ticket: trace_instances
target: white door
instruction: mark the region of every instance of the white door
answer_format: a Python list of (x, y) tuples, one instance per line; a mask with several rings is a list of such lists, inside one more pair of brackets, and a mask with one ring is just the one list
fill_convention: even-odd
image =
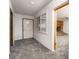
[(33, 36), (33, 21), (32, 20), (24, 19), (23, 22), (23, 29), (24, 29), (23, 33), (24, 37), (23, 35), (24, 39), (28, 38), (32, 38)]

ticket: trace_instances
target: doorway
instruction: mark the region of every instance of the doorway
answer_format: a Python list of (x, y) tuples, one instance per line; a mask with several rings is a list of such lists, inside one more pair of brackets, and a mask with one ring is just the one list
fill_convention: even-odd
[(57, 32), (57, 36), (63, 36), (64, 35), (63, 30), (63, 21), (61, 20), (57, 20), (57, 30), (56, 28)]
[[(69, 4), (67, 0), (66, 2), (63, 3), (54, 9), (54, 13), (55, 17), (54, 22), (54, 48), (56, 51), (57, 47), (57, 36), (63, 36), (67, 33), (64, 32), (64, 21), (66, 21), (62, 19), (66, 19), (67, 20), (69, 16), (70, 15), (65, 14), (68, 12), (63, 9), (66, 8), (67, 8)], [(69, 26), (68, 24), (65, 28), (68, 26)], [(63, 39), (64, 41), (64, 38)], [(60, 41), (60, 43), (61, 43), (61, 42)]]
[(24, 18), (22, 20), (22, 39), (33, 38), (33, 20), (32, 19)]
[(10, 10), (10, 47), (13, 46), (13, 13), (11, 9)]

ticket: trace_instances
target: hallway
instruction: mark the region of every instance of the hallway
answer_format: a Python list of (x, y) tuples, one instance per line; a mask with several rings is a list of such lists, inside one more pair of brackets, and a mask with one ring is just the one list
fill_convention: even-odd
[[(65, 41), (69, 39), (67, 37), (69, 36), (65, 36), (65, 39), (62, 40), (63, 44), (63, 47), (61, 42), (60, 46), (62, 46), (62, 48), (61, 47), (57, 47), (59, 48), (54, 52), (53, 52), (46, 48), (34, 39), (30, 39), (20, 40), (16, 40), (14, 45), (15, 46), (11, 47), (10, 59), (68, 59), (68, 54), (67, 56), (68, 52), (67, 53), (68, 49), (69, 48), (66, 49), (66, 47), (68, 47), (68, 44), (69, 43), (64, 43), (64, 41), (68, 42), (67, 41)], [(60, 39), (59, 39), (57, 39), (59, 44), (60, 42), (61, 37), (62, 38), (60, 35)], [(63, 49), (65, 49), (65, 50), (60, 50)]]

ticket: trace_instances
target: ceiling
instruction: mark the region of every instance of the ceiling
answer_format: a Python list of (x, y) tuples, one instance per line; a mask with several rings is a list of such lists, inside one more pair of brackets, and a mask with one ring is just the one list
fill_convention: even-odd
[(34, 16), (37, 12), (45, 6), (53, 0), (11, 0), (12, 5), (15, 13), (17, 13), (21, 14)]

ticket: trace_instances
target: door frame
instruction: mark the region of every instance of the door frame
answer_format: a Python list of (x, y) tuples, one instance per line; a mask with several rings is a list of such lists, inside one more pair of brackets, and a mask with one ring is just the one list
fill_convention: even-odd
[(57, 43), (56, 38), (57, 40), (56, 35), (57, 37), (56, 32), (57, 24), (57, 20), (56, 16), (57, 10), (58, 10), (68, 5), (69, 5), (69, 1), (67, 1), (63, 3), (55, 8), (54, 9), (54, 18), (55, 16), (54, 21), (54, 49), (55, 51), (57, 47)]
[(10, 7), (10, 47), (13, 46), (13, 13)]
[(32, 20), (33, 22), (33, 37), (34, 35), (34, 23), (33, 19), (26, 18), (22, 18), (22, 39), (24, 39), (24, 20)]

